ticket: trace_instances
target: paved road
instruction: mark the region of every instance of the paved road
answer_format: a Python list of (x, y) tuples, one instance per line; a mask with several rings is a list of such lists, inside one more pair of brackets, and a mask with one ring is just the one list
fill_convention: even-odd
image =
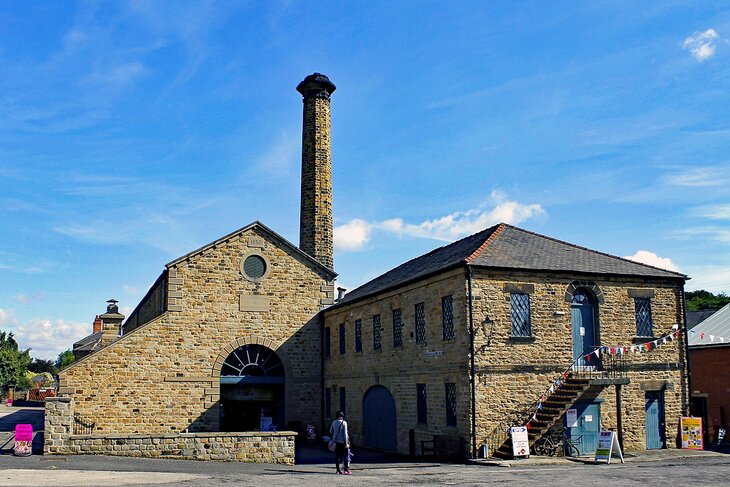
[(687, 458), (658, 457), (656, 461), (629, 460), (626, 464), (592, 465), (578, 463), (552, 464), (527, 464), (509, 468), (479, 465), (458, 465), (403, 463), (381, 464), (354, 464), (352, 476), (336, 476), (332, 465), (320, 464), (283, 466), (167, 460), (134, 459), (97, 456), (42, 457), (36, 456), (23, 458), (0, 455), (0, 486), (22, 485), (95, 486), (179, 485), (192, 487), (218, 485), (257, 485), (270, 487), (300, 485), (325, 485), (370, 486), (374, 484), (393, 485), (500, 485), (516, 483), (520, 485), (589, 485), (632, 486), (657, 485), (728, 486), (730, 477), (730, 455), (699, 455)]
[(0, 453), (7, 453), (11, 452), (14, 445), (14, 435), (15, 425), (23, 423), (32, 424), (34, 432), (33, 447), (34, 453), (39, 454), (42, 452), (42, 440), (44, 424), (44, 409), (39, 407), (9, 407), (5, 405), (0, 405)]

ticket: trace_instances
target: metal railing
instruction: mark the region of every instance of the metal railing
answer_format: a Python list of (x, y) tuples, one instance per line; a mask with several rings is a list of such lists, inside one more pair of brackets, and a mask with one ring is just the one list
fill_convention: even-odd
[(74, 413), (73, 434), (76, 435), (88, 435), (92, 434), (95, 427), (95, 423), (85, 419), (80, 416), (81, 415)]
[[(510, 418), (499, 423), (487, 437), (485, 442), (488, 454), (492, 454), (496, 451), (507, 441), (511, 427), (528, 425), (535, 417), (542, 404), (552, 395), (562, 389), (567, 379), (592, 381), (601, 380), (615, 380), (627, 377), (627, 371), (625, 350), (620, 348), (599, 346), (595, 348), (594, 352), (578, 357), (560, 373), (556, 380), (552, 381), (537, 398), (525, 408), (512, 413)], [(597, 349), (599, 354), (594, 353)]]

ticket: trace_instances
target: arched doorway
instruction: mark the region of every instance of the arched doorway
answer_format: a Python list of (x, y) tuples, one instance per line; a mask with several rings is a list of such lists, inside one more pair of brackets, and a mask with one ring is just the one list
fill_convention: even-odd
[(573, 360), (579, 359), (577, 365), (585, 366), (588, 365), (597, 365), (599, 359), (591, 357), (590, 363), (583, 357), (595, 350), (597, 344), (596, 309), (596, 300), (588, 290), (580, 288), (573, 293), (571, 305), (572, 339), (573, 337)]
[(370, 388), (365, 394), (363, 400), (363, 445), (369, 447), (389, 451), (397, 451), (397, 428), (395, 400), (387, 388), (378, 385)]
[(276, 353), (267, 347), (255, 344), (247, 344), (233, 351), (223, 362), (220, 375), (220, 399), (221, 403), (220, 418), (220, 431), (257, 431), (267, 427), (270, 418), (271, 424), (279, 428), (284, 425), (284, 401), (285, 373), (283, 365)]

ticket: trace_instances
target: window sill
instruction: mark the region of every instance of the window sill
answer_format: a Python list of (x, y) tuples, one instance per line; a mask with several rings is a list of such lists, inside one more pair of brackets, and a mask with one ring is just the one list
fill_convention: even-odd
[(534, 343), (537, 339), (533, 336), (526, 337), (518, 336), (512, 336), (508, 339), (510, 343), (525, 343), (529, 344), (530, 343)]
[(632, 338), (632, 343), (635, 344), (644, 344), (650, 342), (651, 342), (657, 339), (657, 337), (637, 337), (639, 336)]

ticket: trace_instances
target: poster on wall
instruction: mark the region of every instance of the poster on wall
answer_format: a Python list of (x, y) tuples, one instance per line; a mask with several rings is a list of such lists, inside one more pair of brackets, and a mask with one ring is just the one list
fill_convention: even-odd
[(702, 422), (702, 418), (690, 417), (680, 417), (680, 424), (682, 449), (700, 450), (704, 449), (703, 441)]
[(510, 428), (512, 443), (513, 455), (515, 458), (520, 457), (529, 457), (529, 443), (527, 427), (523, 426), (519, 427), (514, 427)]
[(570, 428), (576, 427), (578, 426), (577, 413), (577, 409), (568, 409), (566, 413), (566, 426)]

